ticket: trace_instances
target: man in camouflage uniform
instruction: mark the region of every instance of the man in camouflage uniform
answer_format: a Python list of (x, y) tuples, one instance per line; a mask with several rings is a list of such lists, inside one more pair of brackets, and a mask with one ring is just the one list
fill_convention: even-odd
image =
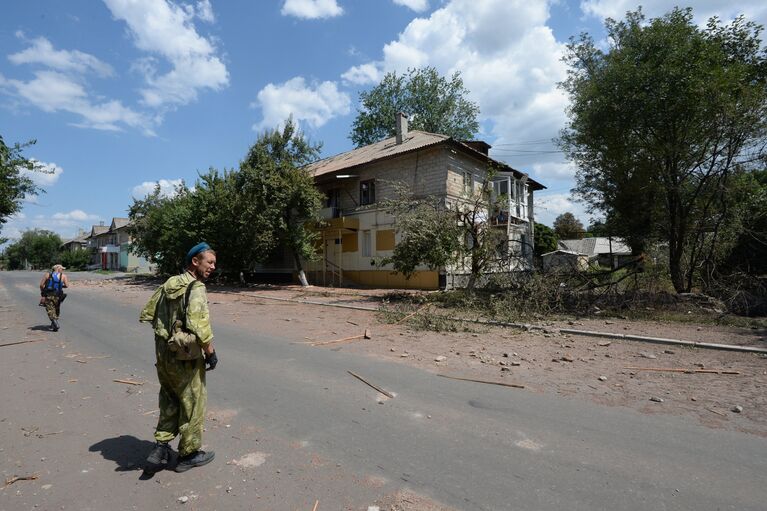
[[(160, 416), (154, 436), (156, 443), (147, 460), (146, 472), (153, 473), (162, 468), (168, 461), (170, 451), (169, 442), (179, 435), (179, 460), (175, 470), (180, 472), (209, 463), (214, 457), (214, 452), (201, 451), (203, 426), (206, 408), (206, 370), (214, 370), (218, 361), (214, 348), (205, 286), (202, 282), (207, 279), (215, 268), (216, 254), (206, 243), (200, 243), (191, 249), (186, 256), (186, 270), (183, 274), (171, 277), (153, 295), (142, 311), (140, 317), (140, 322), (151, 322), (154, 328), (158, 378), (161, 386), (159, 397)], [(173, 344), (180, 338), (186, 339), (187, 344), (181, 343)]]
[(45, 274), (40, 282), (41, 298), (40, 305), (44, 306), (49, 319), (51, 322), (51, 330), (55, 332), (59, 330), (59, 321), (61, 303), (64, 299), (65, 295), (63, 289), (68, 287), (68, 277), (63, 273), (64, 267), (60, 263), (53, 266), (52, 271)]

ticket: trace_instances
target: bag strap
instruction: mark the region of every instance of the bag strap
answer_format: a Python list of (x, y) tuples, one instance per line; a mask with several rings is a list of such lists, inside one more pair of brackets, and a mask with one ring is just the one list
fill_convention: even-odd
[(187, 325), (187, 309), (191, 292), (195, 281), (192, 281), (187, 287), (184, 297), (183, 308), (183, 329), (188, 332)]

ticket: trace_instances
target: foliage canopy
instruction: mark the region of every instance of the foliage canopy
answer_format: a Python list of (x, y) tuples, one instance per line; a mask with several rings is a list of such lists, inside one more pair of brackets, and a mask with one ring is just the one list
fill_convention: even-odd
[(23, 149), (35, 143), (35, 141), (31, 141), (25, 144), (16, 144), (8, 147), (0, 134), (0, 229), (9, 217), (20, 210), (23, 199), (28, 196), (42, 192), (28, 176), (23, 173), (24, 170), (32, 171), (39, 170), (35, 162), (23, 156)]
[(454, 73), (449, 80), (439, 74), (435, 68), (428, 67), (420, 69), (409, 69), (405, 74), (387, 73), (379, 84), (368, 91), (361, 92), (359, 98), (361, 106), (353, 123), (350, 138), (358, 148), (395, 135), (395, 117), (398, 112), (403, 112), (409, 115), (409, 128), (448, 135), (458, 140), (471, 140), (479, 129), (477, 118), (479, 111), (478, 105), (467, 98), (469, 92), (464, 86), (459, 72)]
[(677, 292), (690, 291), (698, 269), (713, 262), (723, 229), (729, 226), (733, 214), (731, 186), (735, 175), (750, 172), (758, 166), (767, 131), (767, 59), (759, 38), (761, 27), (740, 17), (725, 26), (714, 17), (704, 29), (693, 23), (692, 10), (676, 8), (664, 16), (647, 21), (641, 11), (629, 12), (624, 21), (606, 20), (609, 48), (603, 51), (587, 33), (570, 42), (565, 60), (569, 66), (568, 79), (560, 85), (570, 94), (569, 123), (560, 136), (561, 146), (578, 168), (574, 192), (590, 206), (592, 212), (604, 214), (610, 232), (627, 240), (635, 252), (643, 252), (653, 241), (668, 243), (670, 276)]

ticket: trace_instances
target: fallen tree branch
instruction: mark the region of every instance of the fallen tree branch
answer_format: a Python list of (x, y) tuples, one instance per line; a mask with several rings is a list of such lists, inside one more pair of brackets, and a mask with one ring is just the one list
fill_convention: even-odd
[(125, 384), (134, 385), (142, 385), (146, 382), (138, 382), (130, 380), (116, 379), (114, 379), (113, 382), (121, 383)]
[(314, 342), (308, 343), (312, 346), (320, 346), (333, 344), (351, 341), (361, 339), (370, 339), (371, 337), (370, 331), (366, 328), (364, 334), (357, 335), (335, 340)]
[(498, 382), (492, 381), (482, 380), (452, 376), (443, 374), (438, 374), (438, 376), (451, 379), (458, 380), (488, 384), (503, 386), (508, 387), (524, 389), (525, 387), (524, 385), (509, 383)]
[(4, 487), (12, 484), (18, 481), (27, 480), (35, 480), (39, 478), (40, 477), (36, 474), (31, 474), (33, 475), (23, 476), (14, 476), (8, 479), (6, 479)]
[(8, 343), (2, 344), (0, 344), (0, 347), (10, 346), (15, 345), (27, 343), (40, 342), (47, 340), (48, 339), (30, 339), (32, 340), (27, 340)]
[(399, 320), (392, 324), (393, 325), (397, 325), (414, 316), (420, 312), (422, 308), (426, 306), (425, 304), (420, 307), (419, 307), (413, 312), (405, 316)]
[(688, 373), (689, 374), (696, 373), (717, 374), (732, 375), (739, 375), (742, 373), (738, 371), (719, 369), (698, 369), (676, 368), (665, 368), (643, 367), (627, 366), (623, 369), (647, 371), (666, 372)]
[(346, 371), (351, 375), (379, 392), (384, 395), (390, 398), (394, 398), (394, 395), (387, 391), (369, 382), (360, 376), (355, 373), (351, 371)]

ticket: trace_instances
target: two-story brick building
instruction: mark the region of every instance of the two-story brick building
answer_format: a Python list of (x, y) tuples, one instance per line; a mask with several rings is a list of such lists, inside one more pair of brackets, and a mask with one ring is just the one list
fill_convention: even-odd
[(533, 192), (546, 188), (525, 174), (489, 157), (489, 145), (480, 141), (462, 142), (443, 135), (407, 129), (407, 117), (401, 114), (397, 117), (397, 136), (318, 161), (308, 167), (319, 189), (325, 193), (326, 201), (322, 215), (325, 221), (320, 228), (321, 239), (318, 247), (321, 257), (319, 261), (307, 264), (307, 273), (311, 281), (327, 285), (354, 283), (378, 287), (435, 289), (459, 284), (467, 271), (461, 267), (432, 270), (422, 268), (408, 280), (389, 268), (375, 266), (375, 260), (390, 255), (399, 239), (393, 217), (377, 206), (382, 199), (394, 196), (394, 182), (404, 183), (417, 196), (434, 196), (442, 198), (449, 204), (461, 200), (487, 180), (489, 167), (497, 169), (491, 179), (494, 193), (509, 199), (498, 211), (488, 213), (493, 228), (506, 229), (510, 250), (519, 250), (519, 257), (504, 270), (510, 271), (532, 264), (534, 225)]
[(154, 270), (144, 257), (139, 257), (131, 252), (131, 241), (128, 229), (130, 222), (128, 218), (114, 217), (109, 226), (102, 224), (92, 226), (91, 234), (88, 238), (88, 246), (92, 251), (92, 267), (105, 270), (133, 272), (146, 272)]

